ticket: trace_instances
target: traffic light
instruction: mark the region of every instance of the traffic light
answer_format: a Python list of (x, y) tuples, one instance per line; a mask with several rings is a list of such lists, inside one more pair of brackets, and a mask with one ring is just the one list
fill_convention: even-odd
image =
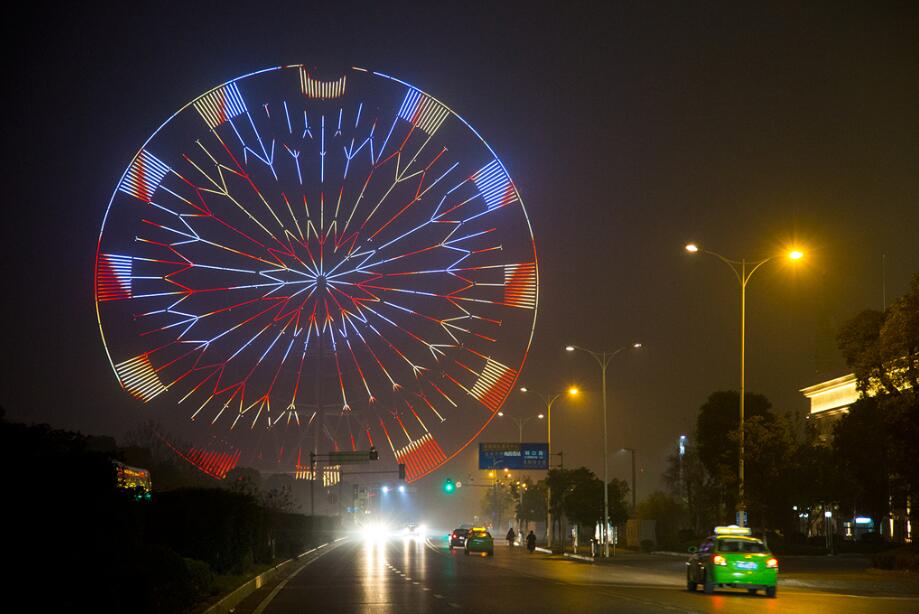
[(450, 494), (455, 491), (455, 485), (453, 480), (448, 478), (444, 481), (443, 488), (444, 492)]
[(404, 463), (400, 463), (398, 466), (398, 479), (402, 481), (406, 480), (406, 467)]

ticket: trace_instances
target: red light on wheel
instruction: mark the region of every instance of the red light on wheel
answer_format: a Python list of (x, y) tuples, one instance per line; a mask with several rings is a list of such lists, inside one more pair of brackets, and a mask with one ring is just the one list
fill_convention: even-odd
[(767, 568), (773, 568), (777, 569), (778, 567), (778, 562), (776, 558), (771, 558), (767, 560)]

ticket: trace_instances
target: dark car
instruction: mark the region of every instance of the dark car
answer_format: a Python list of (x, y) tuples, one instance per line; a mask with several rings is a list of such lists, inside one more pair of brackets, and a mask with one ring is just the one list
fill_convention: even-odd
[(449, 543), (450, 551), (455, 547), (464, 547), (465, 545), (466, 539), (469, 533), (470, 529), (466, 528), (456, 528), (451, 533)]

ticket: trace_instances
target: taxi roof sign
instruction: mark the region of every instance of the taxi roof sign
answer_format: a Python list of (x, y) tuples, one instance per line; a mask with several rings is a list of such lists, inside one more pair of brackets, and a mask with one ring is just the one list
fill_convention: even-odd
[(721, 526), (715, 527), (715, 535), (752, 536), (752, 529), (749, 527), (741, 527), (737, 525), (729, 525), (727, 526)]

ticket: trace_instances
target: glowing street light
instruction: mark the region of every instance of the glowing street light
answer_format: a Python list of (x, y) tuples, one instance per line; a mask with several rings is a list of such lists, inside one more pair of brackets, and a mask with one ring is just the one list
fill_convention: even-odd
[(596, 360), (601, 369), (602, 391), (604, 459), (604, 521), (601, 536), (604, 557), (609, 557), (609, 530), (608, 455), (607, 410), (606, 374), (608, 365), (613, 357), (628, 349), (637, 349), (642, 347), (641, 343), (635, 342), (629, 345), (623, 346), (611, 352), (598, 352), (574, 345), (565, 346), (566, 351), (571, 352), (579, 350), (589, 354)]
[[(573, 397), (579, 395), (579, 389), (573, 385), (568, 387), (565, 391), (549, 395), (536, 391), (535, 394), (542, 400), (546, 407), (547, 427), (547, 445), (549, 458), (551, 459), (551, 409), (556, 400), (566, 394)], [(551, 488), (547, 488), (547, 541), (551, 549), (553, 543), (553, 536), (551, 506)], [(520, 390), (524, 394), (530, 392), (527, 387), (521, 387)], [(539, 414), (540, 420), (544, 414)]]
[[(741, 293), (741, 324), (740, 339), (741, 353), (739, 419), (739, 496), (737, 525), (745, 526), (744, 477), (744, 442), (745, 366), (745, 297), (746, 287), (751, 277), (761, 266), (770, 261), (783, 256), (775, 255), (757, 261), (737, 260), (729, 259), (715, 252), (700, 248), (697, 244), (691, 243), (685, 246), (686, 251), (693, 254), (701, 252), (714, 256), (730, 267), (740, 285)], [(804, 252), (796, 248), (787, 252), (784, 256), (793, 261), (801, 260), (804, 256)]]

